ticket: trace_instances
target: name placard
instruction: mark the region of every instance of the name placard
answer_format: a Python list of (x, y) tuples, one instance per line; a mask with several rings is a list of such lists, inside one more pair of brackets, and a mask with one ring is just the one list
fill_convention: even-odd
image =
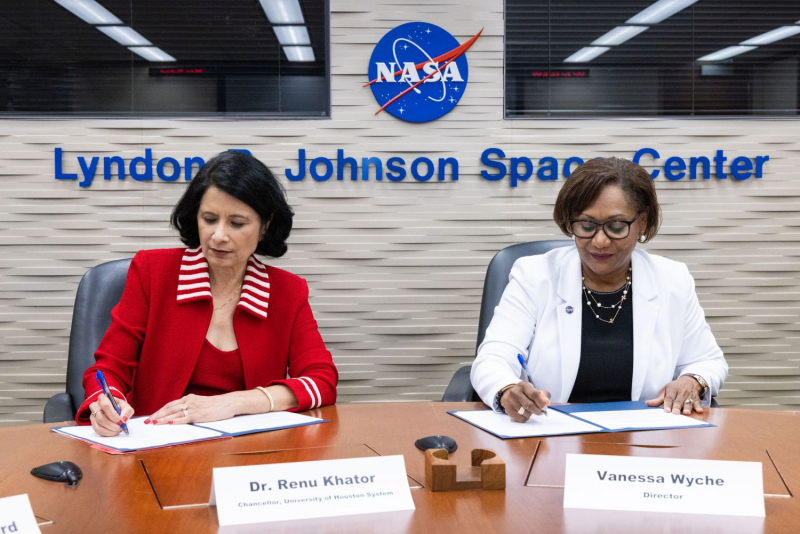
[(222, 468), (215, 468), (213, 472), (210, 505), (216, 506), (220, 526), (282, 521), (286, 520), (351, 515), (415, 509), (409, 488), (403, 456), (375, 457)]
[(27, 494), (23, 494), (10, 497), (0, 498), (0, 533), (31, 534), (41, 534), (40, 530), (32, 510), (29, 498)]
[(567, 454), (564, 501), (564, 508), (593, 509), (764, 517), (765, 513), (761, 463), (706, 460)]

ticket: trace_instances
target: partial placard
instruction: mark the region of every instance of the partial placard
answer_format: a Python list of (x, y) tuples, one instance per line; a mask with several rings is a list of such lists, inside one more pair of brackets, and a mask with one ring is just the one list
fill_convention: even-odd
[(40, 530), (32, 510), (31, 504), (27, 493), (15, 496), (0, 498), (0, 532), (4, 533), (27, 534), (41, 534)]

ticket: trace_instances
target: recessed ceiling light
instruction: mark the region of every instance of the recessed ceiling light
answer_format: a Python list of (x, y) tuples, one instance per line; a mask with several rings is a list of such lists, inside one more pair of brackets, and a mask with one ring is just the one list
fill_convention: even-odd
[(619, 45), (648, 29), (648, 26), (620, 26), (611, 30), (590, 44), (597, 46), (610, 46)]
[(71, 12), (86, 22), (93, 25), (104, 24), (123, 24), (123, 22), (100, 4), (93, 0), (54, 0), (55, 2)]
[(260, 3), (266, 14), (269, 21), (273, 24), (303, 24), (305, 23), (298, 0), (260, 0)]
[(742, 45), (753, 45), (753, 46), (770, 44), (783, 39), (800, 33), (800, 26), (794, 25), (796, 26), (784, 26), (749, 39), (740, 43)]
[(156, 47), (128, 47), (129, 50), (146, 59), (153, 62), (171, 62), (176, 61), (176, 59), (162, 50)]
[(752, 46), (731, 46), (699, 58), (696, 61), (719, 61), (753, 50), (758, 47)]
[(646, 25), (659, 23), (698, 1), (699, 0), (660, 0), (646, 8), (626, 22), (628, 24), (642, 24)]
[(124, 46), (148, 46), (153, 44), (130, 27), (122, 26), (99, 26), (97, 29)]
[(589, 62), (609, 50), (609, 47), (594, 46), (592, 47), (585, 47), (570, 56), (563, 61), (566, 63), (572, 63)]
[(310, 46), (284, 46), (283, 49), (289, 61), (300, 62), (311, 62), (315, 61), (313, 50)]
[(275, 26), (273, 28), (278, 40), (281, 45), (310, 45), (310, 38), (307, 30), (305, 26)]

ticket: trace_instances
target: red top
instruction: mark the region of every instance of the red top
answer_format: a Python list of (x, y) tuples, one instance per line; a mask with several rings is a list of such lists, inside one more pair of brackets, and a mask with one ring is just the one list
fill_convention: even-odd
[[(150, 415), (166, 404), (184, 396), (196, 371), (204, 376), (203, 387), (226, 391), (230, 388), (229, 375), (200, 371), (198, 365), (213, 311), (208, 266), (200, 250), (196, 249), (166, 249), (141, 251), (133, 257), (121, 301), (111, 312), (111, 324), (95, 354), (96, 364), (88, 369), (82, 378), (87, 398), (77, 411), (76, 421), (88, 425), (88, 406), (100, 392), (94, 377), (95, 370), (102, 369), (110, 388), (131, 404), (138, 415)], [(335, 403), (338, 373), (320, 335), (308, 301), (308, 286), (302, 278), (277, 268), (265, 265), (254, 257), (250, 257), (241, 296), (233, 316), (233, 326), (239, 348), (244, 389), (280, 384), (288, 386), (297, 398), (299, 411)]]
[(223, 351), (216, 347), (206, 339), (201, 350), (193, 373), (184, 395), (192, 394), (204, 396), (211, 396), (245, 389), (244, 378), (241, 359), (239, 350)]

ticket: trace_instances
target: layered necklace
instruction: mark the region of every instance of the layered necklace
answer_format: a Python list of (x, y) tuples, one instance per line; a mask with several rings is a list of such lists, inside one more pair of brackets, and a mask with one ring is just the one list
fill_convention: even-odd
[[(632, 270), (629, 266), (629, 272), (627, 276), (626, 283), (619, 289), (613, 292), (599, 292), (587, 288), (585, 284), (585, 276), (582, 276), (582, 285), (584, 294), (586, 298), (586, 303), (594, 317), (601, 321), (609, 324), (613, 324), (620, 312), (630, 290), (632, 283)], [(613, 304), (605, 305), (598, 301), (595, 295), (612, 295), (621, 292), (622, 292), (619, 300)], [(608, 319), (601, 317), (600, 313), (606, 313), (602, 310), (616, 310), (609, 312), (614, 314)]]

